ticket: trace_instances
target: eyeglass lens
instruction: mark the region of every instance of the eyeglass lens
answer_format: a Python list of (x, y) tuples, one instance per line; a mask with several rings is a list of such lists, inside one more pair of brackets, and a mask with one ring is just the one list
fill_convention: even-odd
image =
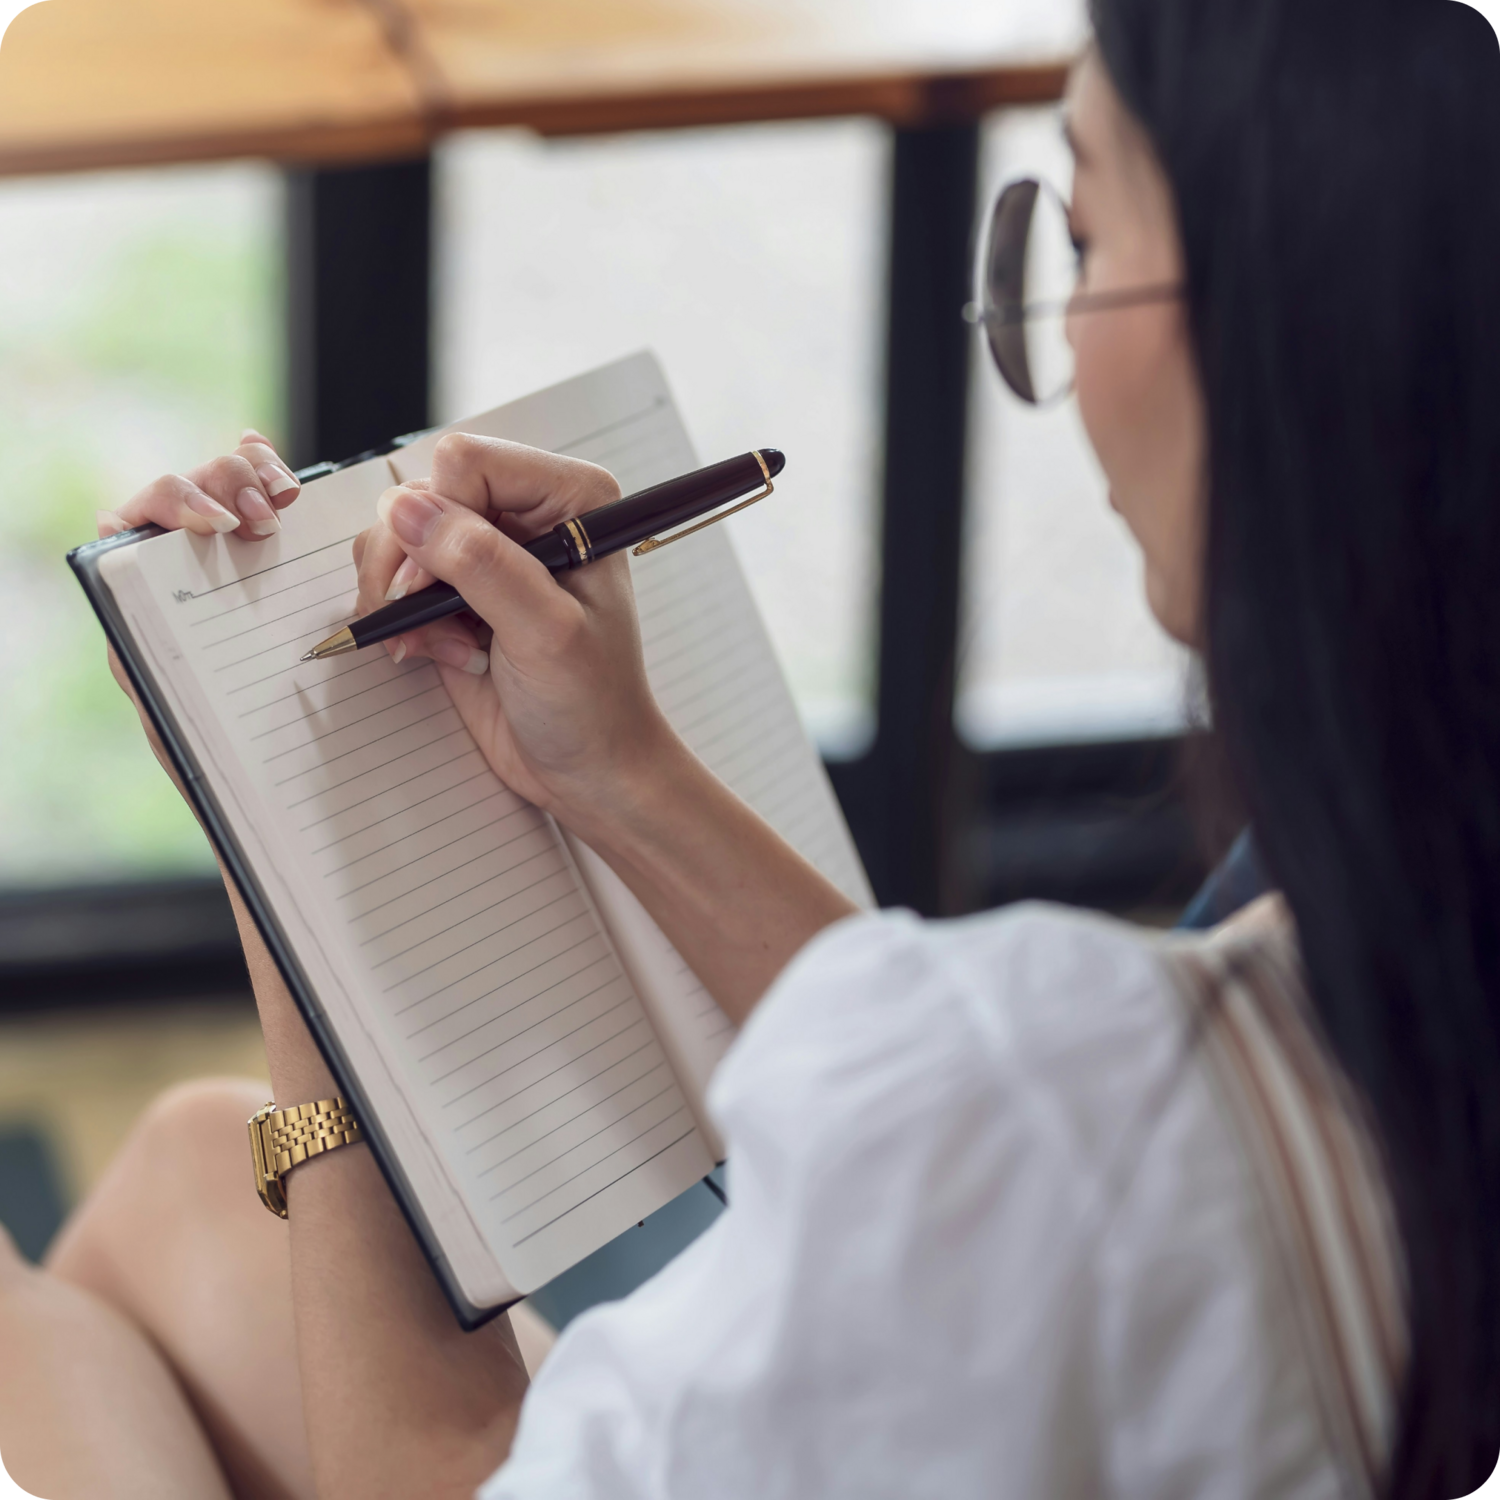
[(1076, 286), (1077, 268), (1066, 207), (1056, 193), (1037, 181), (1028, 179), (1013, 183), (1002, 192), (993, 211), (983, 259), (983, 320), (991, 353), (1006, 384), (1022, 400), (1039, 406), (1053, 403), (1071, 391), (1074, 371), (1073, 353), (1066, 336), (1066, 311)]

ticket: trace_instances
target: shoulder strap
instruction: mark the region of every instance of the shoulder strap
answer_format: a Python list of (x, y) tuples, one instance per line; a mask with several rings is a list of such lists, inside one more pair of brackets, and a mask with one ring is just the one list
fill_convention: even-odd
[(1204, 1059), (1251, 1162), (1281, 1252), (1329, 1435), (1345, 1469), (1365, 1494), (1376, 1495), (1388, 1459), (1405, 1344), (1400, 1247), (1381, 1166), (1360, 1104), (1320, 1036), (1307, 994), (1291, 919), (1279, 897), (1269, 896), (1205, 937), (1165, 940), (1160, 952), (1197, 1029)]

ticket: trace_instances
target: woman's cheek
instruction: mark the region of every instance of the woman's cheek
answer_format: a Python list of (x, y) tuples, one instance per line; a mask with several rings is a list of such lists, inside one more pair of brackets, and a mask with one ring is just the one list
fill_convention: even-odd
[(1187, 641), (1194, 634), (1198, 592), (1186, 556), (1192, 549), (1192, 519), (1177, 502), (1176, 450), (1181, 444), (1180, 423), (1164, 420), (1162, 408), (1178, 405), (1163, 388), (1161, 363), (1151, 356), (1157, 352), (1136, 321), (1122, 315), (1079, 317), (1073, 335), (1076, 362), (1075, 391), (1083, 424), (1108, 482), (1110, 502), (1123, 519), (1143, 554), (1147, 602), (1161, 625), (1176, 638)]
[(1112, 499), (1118, 505), (1131, 486), (1127, 460), (1132, 446), (1132, 419), (1131, 350), (1112, 335), (1109, 316), (1081, 316), (1074, 317), (1069, 335), (1075, 351), (1075, 394), (1084, 428), (1110, 486)]

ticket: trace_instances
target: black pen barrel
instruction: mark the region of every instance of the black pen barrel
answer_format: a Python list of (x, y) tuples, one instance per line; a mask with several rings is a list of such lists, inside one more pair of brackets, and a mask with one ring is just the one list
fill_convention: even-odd
[(580, 554), (579, 562), (629, 547), (703, 515), (760, 487), (783, 466), (784, 460), (777, 450), (747, 453), (638, 492), (622, 500), (579, 517), (557, 528)]
[[(435, 583), (404, 598), (382, 606), (349, 626), (356, 648), (388, 639), (458, 613), (468, 607), (456, 589), (446, 583)], [(573, 566), (566, 549), (554, 533), (546, 533), (527, 544), (525, 548), (555, 572), (564, 571)]]
[[(786, 461), (780, 451), (768, 448), (747, 453), (652, 487), (568, 521), (526, 544), (526, 548), (553, 572), (561, 572), (652, 538), (749, 494), (780, 473)], [(347, 627), (356, 648), (380, 642), (467, 609), (467, 605), (451, 585), (438, 583), (378, 609)]]

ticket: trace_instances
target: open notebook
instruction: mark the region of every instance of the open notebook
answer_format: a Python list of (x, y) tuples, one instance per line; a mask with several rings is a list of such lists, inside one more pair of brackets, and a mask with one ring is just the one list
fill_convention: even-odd
[[(388, 484), (428, 473), (435, 434), (309, 483), (276, 537), (259, 544), (146, 529), (80, 548), (71, 560), (150, 711), (462, 1320), (471, 1325), (552, 1278), (692, 1185), (723, 1155), (703, 1104), (709, 1075), (733, 1036), (730, 1025), (653, 921), (602, 861), (496, 779), (470, 738), (430, 662), (393, 663), (383, 650), (303, 664), (298, 655), (352, 616), (355, 579), (350, 546)], [(668, 717), (697, 754), (854, 900), (869, 904), (869, 887), (819, 759), (806, 737), (724, 529), (718, 526), (631, 563), (651, 684)], [(655, 359), (643, 353), (455, 426), (586, 458), (612, 470), (626, 494), (698, 466)]]

